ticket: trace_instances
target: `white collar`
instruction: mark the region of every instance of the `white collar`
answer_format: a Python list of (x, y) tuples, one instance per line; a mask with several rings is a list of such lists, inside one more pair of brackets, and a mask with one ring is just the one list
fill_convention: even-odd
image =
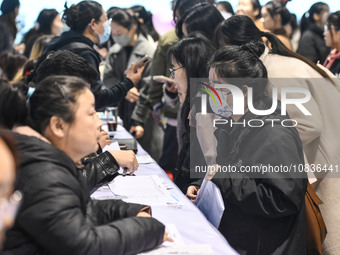
[(269, 51), (270, 51), (268, 46), (265, 46), (265, 49), (263, 53), (259, 58), (262, 62), (263, 62), (269, 53)]

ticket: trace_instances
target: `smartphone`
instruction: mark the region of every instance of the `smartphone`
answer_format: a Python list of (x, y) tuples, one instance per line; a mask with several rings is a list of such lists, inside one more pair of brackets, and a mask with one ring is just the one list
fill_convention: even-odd
[(158, 76), (153, 76), (153, 80), (154, 80), (161, 83), (166, 83), (170, 85), (174, 84), (175, 82), (176, 81), (168, 77), (161, 75), (156, 75)]
[(152, 58), (146, 55), (141, 59), (141, 60), (136, 63), (136, 67), (137, 69), (140, 68), (148, 63), (152, 60)]

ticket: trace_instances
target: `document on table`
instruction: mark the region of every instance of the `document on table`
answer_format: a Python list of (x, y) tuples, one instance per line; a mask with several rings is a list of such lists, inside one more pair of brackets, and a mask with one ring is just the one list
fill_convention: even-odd
[(211, 255), (215, 254), (212, 249), (211, 245), (207, 244), (191, 245), (185, 245), (182, 238), (179, 233), (175, 225), (173, 224), (166, 224), (166, 231), (169, 237), (173, 239), (175, 241), (173, 242), (165, 242), (153, 250), (148, 252), (142, 253), (139, 254), (142, 255), (168, 255), (172, 254), (201, 255)]
[(117, 176), (112, 182), (108, 184), (112, 192), (117, 196), (122, 196), (124, 201), (128, 202), (144, 204), (152, 206), (161, 205), (165, 205), (171, 207), (180, 207), (181, 203), (179, 199), (174, 195), (169, 192), (166, 187), (161, 178), (155, 175), (148, 176)]
[(196, 199), (195, 202), (196, 205), (209, 221), (213, 225), (214, 225), (217, 229), (219, 225), (225, 208), (224, 206), (224, 202), (220, 191), (218, 187), (212, 182), (208, 180), (204, 179)]
[(139, 164), (147, 164), (155, 162), (151, 156), (149, 155), (137, 155), (136, 157)]
[(119, 143), (116, 141), (110, 144), (111, 145), (107, 145), (103, 148), (103, 152), (113, 150), (120, 150)]

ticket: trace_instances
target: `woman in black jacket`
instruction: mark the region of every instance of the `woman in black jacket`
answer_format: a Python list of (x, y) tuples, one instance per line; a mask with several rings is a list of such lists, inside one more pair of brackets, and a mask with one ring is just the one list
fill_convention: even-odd
[[(209, 78), (214, 87), (218, 84), (232, 84), (243, 92), (244, 98), (237, 100), (226, 87), (217, 89), (222, 101), (221, 105), (210, 104), (215, 113), (223, 118), (224, 124), (217, 125), (215, 133), (218, 142), (217, 151), (217, 162), (224, 170), (216, 173), (212, 180), (217, 185), (221, 192), (225, 206), (219, 229), (231, 245), (241, 254), (306, 254), (306, 233), (305, 206), (304, 199), (307, 186), (306, 173), (297, 171), (285, 171), (291, 167), (304, 167), (302, 146), (299, 136), (291, 121), (285, 121), (283, 126), (282, 121), (289, 118), (288, 114), (283, 116), (279, 107), (272, 113), (268, 115), (257, 115), (251, 112), (247, 100), (252, 89), (254, 109), (265, 110), (272, 108), (272, 100), (265, 93), (267, 82), (267, 72), (264, 66), (254, 53), (259, 50), (256, 44), (242, 46), (227, 46), (217, 51), (212, 58), (210, 67)], [(236, 102), (244, 101), (244, 114), (234, 115)], [(194, 199), (197, 187), (191, 185), (188, 190), (188, 196)], [(266, 167), (275, 167), (278, 171), (262, 171)]]
[(110, 22), (108, 20), (105, 12), (100, 4), (95, 1), (82, 1), (79, 3), (68, 8), (65, 4), (66, 8), (62, 18), (71, 30), (52, 40), (38, 63), (38, 65), (44, 60), (49, 52), (60, 50), (68, 50), (84, 58), (97, 72), (97, 80), (91, 85), (91, 89), (94, 94), (96, 101), (95, 109), (99, 109), (108, 106), (116, 105), (119, 101), (125, 97), (127, 93), (140, 79), (144, 68), (140, 68), (136, 72), (134, 64), (127, 72), (125, 79), (115, 84), (111, 87), (106, 89), (102, 89), (103, 84), (100, 78), (99, 65), (102, 60), (99, 54), (94, 48), (94, 44), (101, 44), (105, 42), (109, 39), (111, 32)]
[(17, 27), (16, 18), (18, 16), (19, 12), (20, 4), (19, 0), (3, 0), (0, 8), (2, 13), (0, 17), (0, 22), (4, 25), (11, 36), (11, 42), (14, 43), (18, 31)]
[[(144, 250), (152, 249), (162, 242), (164, 234), (164, 225), (149, 216), (150, 207), (141, 205), (125, 203), (119, 200), (91, 201), (89, 195), (77, 178), (77, 171), (75, 165), (81, 158), (97, 150), (97, 137), (101, 123), (94, 109), (94, 97), (83, 80), (75, 77), (65, 76), (52, 76), (40, 84), (30, 99), (30, 116), (33, 127), (47, 139), (51, 144), (37, 138), (20, 135), (16, 135), (17, 144), (20, 155), (20, 172), (18, 176), (16, 188), (22, 191), (25, 198), (19, 211), (13, 228), (7, 232), (6, 240), (3, 251), (14, 254), (135, 254)], [(137, 216), (147, 216), (142, 218)]]
[(326, 45), (324, 41), (324, 35), (323, 37), (324, 27), (327, 22), (327, 18), (329, 14), (329, 7), (326, 3), (318, 2), (313, 4), (307, 12), (302, 17), (300, 26), (301, 32), (301, 36), (297, 53), (305, 57), (315, 63), (319, 62), (322, 63), (324, 62), (330, 50)]

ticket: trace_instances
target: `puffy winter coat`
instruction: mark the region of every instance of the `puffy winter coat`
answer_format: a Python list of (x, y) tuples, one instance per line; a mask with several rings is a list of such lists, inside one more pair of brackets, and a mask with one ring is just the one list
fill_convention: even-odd
[[(220, 189), (225, 205), (225, 210), (220, 223), (219, 229), (231, 245), (241, 254), (261, 255), (266, 254), (301, 255), (306, 254), (306, 230), (305, 207), (304, 199), (307, 186), (307, 177), (306, 173), (293, 172), (293, 168), (304, 165), (302, 145), (296, 128), (284, 127), (280, 124), (283, 119), (289, 119), (289, 116), (281, 116), (277, 111), (267, 116), (258, 116), (248, 111), (237, 123), (246, 123), (245, 127), (240, 124), (227, 128), (223, 125), (219, 126), (215, 133), (218, 143), (217, 163), (222, 166), (234, 166), (237, 172), (218, 172), (212, 180)], [(270, 166), (275, 167), (286, 166), (292, 169), (287, 172), (281, 171), (272, 173), (268, 172), (258, 173), (244, 172), (245, 167)], [(247, 122), (254, 119), (262, 120), (264, 124), (262, 127), (249, 127)], [(270, 109), (262, 103), (254, 108), (258, 109)], [(259, 125), (259, 121), (254, 122), (250, 125)], [(276, 119), (273, 125), (269, 119)]]
[(162, 242), (164, 231), (164, 225), (152, 218), (133, 217), (145, 206), (127, 203), (117, 200), (91, 201), (88, 193), (77, 179), (77, 171), (73, 162), (66, 154), (55, 147), (36, 138), (19, 135), (15, 135), (20, 155), (20, 170), (18, 174), (16, 188), (23, 192), (23, 202), (19, 210), (14, 226), (7, 232), (4, 247), (4, 254), (124, 254), (135, 254), (142, 251), (154, 248)]

